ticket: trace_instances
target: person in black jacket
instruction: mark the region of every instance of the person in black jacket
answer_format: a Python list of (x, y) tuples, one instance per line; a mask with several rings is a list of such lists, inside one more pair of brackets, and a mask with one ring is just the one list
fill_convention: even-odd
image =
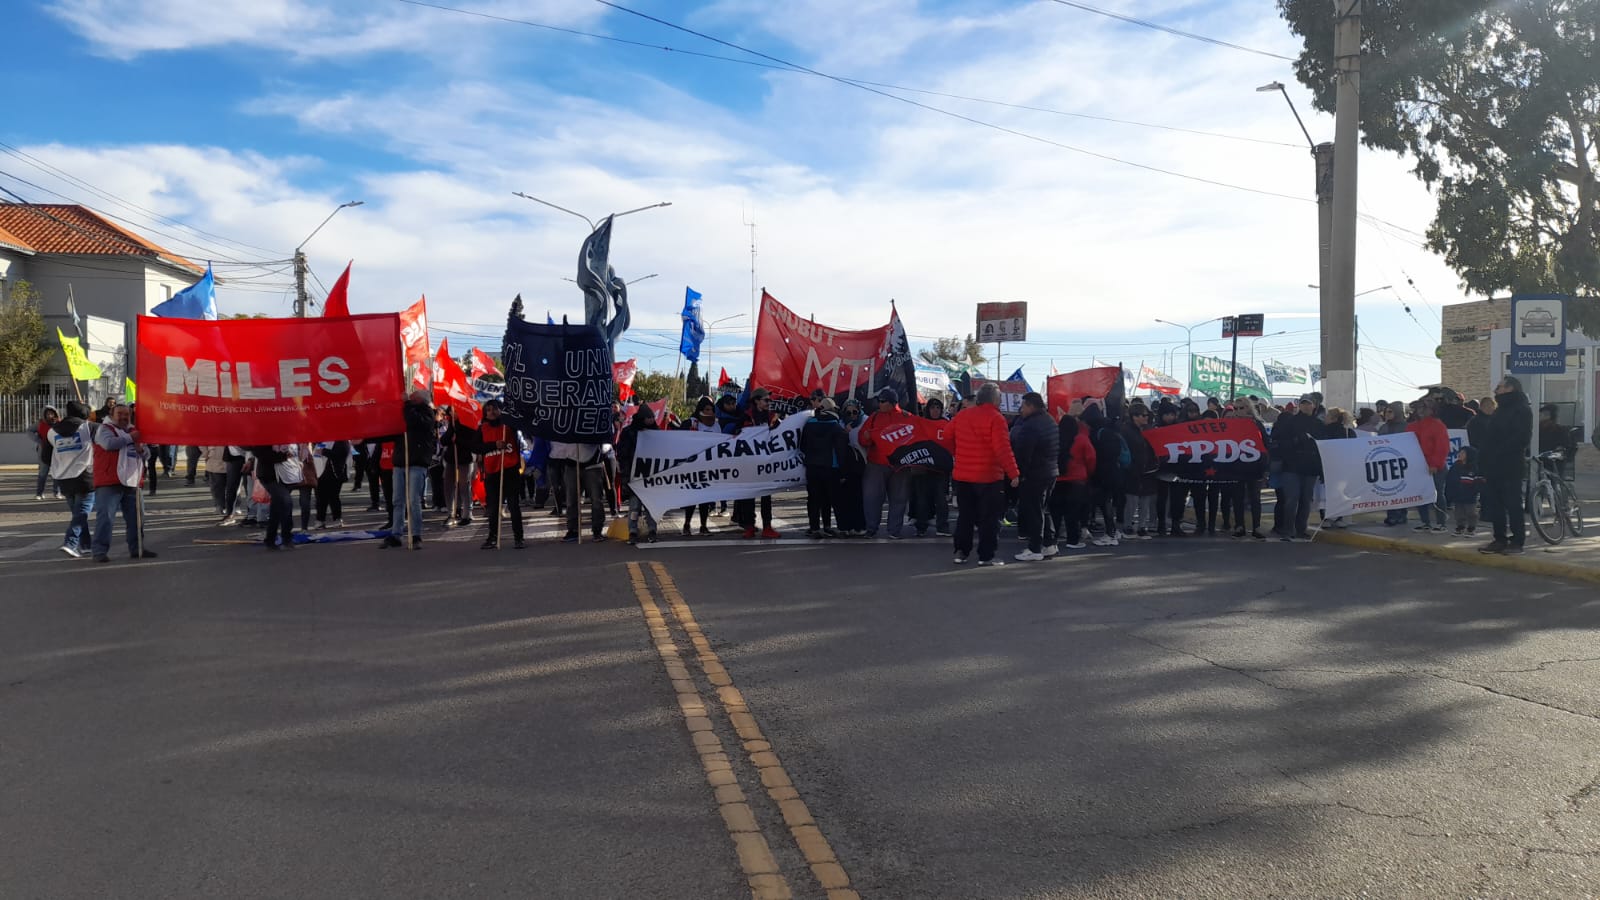
[[(1090, 479), (1091, 497), (1091, 518), (1098, 513), (1104, 524), (1102, 535), (1090, 541), (1096, 546), (1116, 546), (1120, 544), (1121, 532), (1119, 518), (1123, 501), (1123, 487), (1126, 474), (1122, 460), (1126, 444), (1115, 421), (1108, 419), (1100, 403), (1086, 403), (1081, 420), (1096, 451), (1096, 468)], [(1181, 511), (1176, 518), (1181, 519)]]
[(404, 545), (402, 535), (410, 535), (413, 547), (421, 547), (423, 496), (427, 487), (429, 466), (435, 461), (438, 440), (433, 409), (427, 392), (419, 390), (411, 393), (404, 408), (405, 433), (391, 439), (397, 442), (394, 457), (397, 471), (403, 471), (403, 481), (395, 487), (404, 502), (395, 504), (390, 533), (382, 547), (399, 547)]
[(1482, 496), (1485, 516), (1492, 524), (1494, 540), (1480, 549), (1480, 553), (1520, 555), (1523, 551), (1526, 535), (1523, 496), (1523, 481), (1533, 426), (1533, 414), (1527, 397), (1518, 379), (1507, 374), (1495, 388), (1497, 407), (1481, 431), (1483, 444), (1478, 451), (1478, 472), (1485, 480)]
[(313, 465), (318, 467), (316, 495), (316, 517), (319, 530), (328, 528), (330, 510), (333, 527), (342, 529), (344, 525), (342, 518), (342, 487), (349, 477), (351, 453), (351, 442), (342, 440), (315, 444), (313, 448)]
[[(643, 542), (654, 543), (657, 537), (657, 525), (650, 511), (631, 489), (630, 484), (637, 448), (639, 433), (645, 430), (654, 430), (658, 428), (654, 411), (647, 405), (640, 405), (628, 425), (624, 426), (619, 434), (615, 447), (620, 479), (628, 505), (629, 544), (636, 544)], [(641, 531), (641, 516), (644, 525)]]
[(1314, 501), (1316, 484), (1322, 473), (1321, 460), (1316, 441), (1323, 437), (1323, 427), (1316, 415), (1317, 400), (1310, 394), (1299, 397), (1297, 414), (1280, 416), (1273, 429), (1272, 439), (1275, 450), (1283, 460), (1283, 469), (1280, 477), (1284, 498), (1279, 511), (1281, 518), (1274, 527), (1283, 541), (1310, 541), (1309, 517)]
[(849, 444), (849, 435), (838, 418), (836, 402), (830, 398), (823, 398), (813, 416), (801, 429), (799, 443), (806, 470), (808, 529), (807, 535), (813, 539), (839, 536), (834, 524), (844, 527), (844, 517), (833, 512), (840, 506), (843, 472), (854, 453)]
[(1020, 475), (1017, 496), (1018, 538), (1027, 542), (1027, 548), (1014, 557), (1019, 561), (1039, 561), (1045, 559), (1044, 550), (1048, 499), (1059, 472), (1059, 435), (1057, 425), (1047, 413), (1044, 398), (1035, 391), (1022, 396), (1019, 417), (1010, 432), (1012, 449)]

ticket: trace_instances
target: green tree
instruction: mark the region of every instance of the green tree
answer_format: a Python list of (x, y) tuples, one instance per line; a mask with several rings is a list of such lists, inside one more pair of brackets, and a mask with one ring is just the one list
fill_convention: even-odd
[(958, 336), (946, 338), (938, 338), (932, 348), (921, 351), (918, 355), (923, 362), (933, 365), (949, 368), (952, 363), (958, 366), (981, 367), (987, 360), (982, 344), (977, 341), (974, 335), (969, 334), (964, 337)]
[(39, 373), (58, 350), (47, 338), (45, 322), (39, 308), (39, 295), (28, 281), (19, 280), (11, 286), (8, 299), (0, 308), (0, 394), (18, 394), (32, 384)]
[[(1426, 241), (1461, 276), (1463, 287), (1476, 293), (1553, 291), (1579, 295), (1600, 290), (1600, 82), (1600, 0), (1367, 0), (1363, 8), (1362, 139), (1367, 145), (1410, 156), (1414, 171), (1437, 197), (1436, 214)], [(1318, 108), (1334, 111), (1336, 89), (1333, 49), (1334, 12), (1327, 0), (1277, 0), (1281, 14), (1305, 45), (1296, 66), (1298, 78), (1313, 91)], [(1573, 312), (1574, 323), (1588, 334), (1600, 334), (1600, 304), (1580, 304)]]

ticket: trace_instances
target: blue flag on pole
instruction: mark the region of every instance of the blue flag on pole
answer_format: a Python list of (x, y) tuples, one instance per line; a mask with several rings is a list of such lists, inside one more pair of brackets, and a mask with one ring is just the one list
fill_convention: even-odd
[(547, 325), (554, 325), (556, 324), (551, 314), (547, 309)]
[(1027, 391), (1032, 391), (1031, 385), (1025, 380), (1021, 366), (1006, 380), (1009, 382), (1019, 382), (1023, 384)]
[(200, 281), (181, 291), (162, 303), (152, 308), (151, 313), (158, 317), (213, 320), (218, 319), (214, 279), (210, 263)]
[(682, 322), (682, 332), (680, 342), (680, 353), (691, 362), (698, 362), (701, 346), (706, 336), (701, 313), (701, 294), (686, 286), (686, 300), (681, 314)]

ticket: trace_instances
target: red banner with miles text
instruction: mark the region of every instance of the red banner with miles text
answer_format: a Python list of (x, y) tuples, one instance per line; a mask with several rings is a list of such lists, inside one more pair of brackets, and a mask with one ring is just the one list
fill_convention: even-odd
[(254, 445), (346, 439), (401, 432), (403, 397), (399, 319), (394, 313), (334, 319), (273, 319), (195, 320), (140, 316), (137, 324), (139, 389), (137, 424), (146, 443), (186, 445)]
[(852, 396), (862, 399), (887, 387), (896, 390), (902, 408), (912, 409), (916, 398), (913, 363), (905, 330), (893, 310), (887, 326), (854, 332), (835, 329), (799, 316), (770, 295), (763, 292), (750, 387), (767, 387), (779, 404), (802, 405), (817, 388), (840, 403)]

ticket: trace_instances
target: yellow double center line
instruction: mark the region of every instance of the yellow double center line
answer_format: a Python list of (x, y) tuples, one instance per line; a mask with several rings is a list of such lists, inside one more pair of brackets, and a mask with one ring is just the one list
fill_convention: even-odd
[[(696, 749), (755, 900), (788, 900), (792, 895), (788, 882), (778, 866), (765, 835), (761, 830), (720, 738), (714, 733), (707, 706), (682, 659), (670, 627), (654, 599), (641, 563), (629, 562), (629, 575), (652, 639), (675, 691), (685, 725)], [(668, 609), (692, 645), (699, 668), (715, 690), (717, 699), (769, 798), (776, 804), (788, 831), (828, 900), (860, 900), (844, 871), (744, 699), (704, 635), (665, 566), (653, 561), (649, 566)]]

